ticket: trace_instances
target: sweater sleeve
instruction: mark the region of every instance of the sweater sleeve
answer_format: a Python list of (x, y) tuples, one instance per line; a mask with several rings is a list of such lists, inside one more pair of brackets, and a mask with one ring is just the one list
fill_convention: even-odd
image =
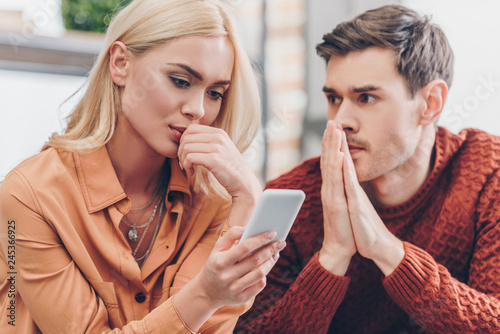
[(421, 328), (427, 333), (500, 333), (500, 304), (499, 300), (500, 292), (498, 280), (500, 273), (500, 224), (494, 224), (495, 226), (481, 237), (476, 244), (476, 250), (472, 260), (468, 285), (454, 279), (446, 268), (436, 263), (428, 253), (410, 243), (404, 243), (406, 256), (395, 271), (384, 279), (384, 285), (388, 293), (398, 305), (406, 311), (416, 326)]
[(476, 210), (474, 218), (475, 226), (475, 242), (469, 268), (469, 276), (466, 284), (456, 280), (444, 266), (437, 264), (430, 254), (411, 244), (405, 243), (405, 256), (402, 262), (394, 272), (385, 278), (384, 283), (385, 288), (396, 303), (407, 312), (411, 319), (427, 333), (500, 333), (500, 174), (499, 169), (488, 178), (483, 181), (484, 185), (476, 205)]
[(337, 276), (330, 273), (321, 266), (318, 261), (318, 253), (316, 253), (299, 273), (295, 280), (293, 277), (295, 269), (299, 268), (297, 263), (293, 263), (288, 260), (286, 254), (282, 255), (275, 267), (268, 276), (268, 282), (266, 288), (257, 296), (252, 309), (247, 313), (241, 316), (234, 333), (326, 333), (337, 309), (344, 297), (349, 283), (349, 278)]
[(321, 243), (318, 236), (323, 227), (320, 190), (321, 186), (321, 175), (319, 171), (319, 158), (313, 158), (305, 162), (290, 172), (268, 183), (266, 188), (289, 189), (302, 189), (306, 194), (306, 198), (295, 222), (286, 241), (287, 245), (280, 253), (280, 258), (267, 277), (267, 284), (264, 290), (257, 295), (252, 309), (241, 316), (237, 324), (235, 333), (326, 333), (339, 306), (345, 297), (350, 280), (348, 277), (333, 275), (319, 264), (317, 250)]
[(454, 278), (444, 266), (437, 264), (430, 254), (415, 246), (405, 242), (405, 257), (397, 269), (385, 279), (384, 286), (397, 304), (406, 311), (414, 321), (428, 333), (448, 333), (452, 332), (469, 333), (500, 333), (500, 259), (500, 172), (498, 169), (485, 183), (476, 206), (475, 221), (475, 228), (476, 232), (474, 249), (470, 260), (469, 273), (467, 284), (460, 282)]

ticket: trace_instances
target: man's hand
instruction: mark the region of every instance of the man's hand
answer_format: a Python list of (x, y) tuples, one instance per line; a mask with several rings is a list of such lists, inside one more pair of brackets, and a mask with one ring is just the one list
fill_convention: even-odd
[(343, 169), (343, 176), (345, 193), (347, 198), (348, 211), (352, 230), (356, 244), (357, 250), (361, 256), (373, 260), (378, 267), (386, 276), (393, 272), (402, 260), (404, 256), (404, 252), (403, 243), (389, 231), (378, 215), (372, 204), (364, 191), (360, 185), (357, 178), (353, 162), (348, 149), (345, 134), (343, 137), (342, 150), (344, 154)]
[(322, 179), (322, 187), (321, 192), (324, 220), (324, 239), (322, 248), (320, 251), (319, 262), (326, 269), (334, 274), (341, 276), (345, 275), (350, 262), (351, 257), (356, 253), (356, 248), (350, 222), (344, 186), (343, 174), (342, 170), (345, 152), (341, 152), (342, 136), (342, 132), (333, 121), (328, 121), (322, 143), (321, 167)]
[(402, 260), (404, 256), (403, 243), (389, 231), (377, 213), (358, 181), (352, 159), (350, 155), (346, 137), (340, 125), (332, 121), (328, 121), (322, 143), (321, 167), (322, 179), (322, 188), (321, 192), (324, 218), (324, 239), (319, 258), (320, 264), (332, 273), (340, 276), (345, 275), (352, 256), (357, 252), (363, 257), (373, 260), (386, 276), (393, 272)]

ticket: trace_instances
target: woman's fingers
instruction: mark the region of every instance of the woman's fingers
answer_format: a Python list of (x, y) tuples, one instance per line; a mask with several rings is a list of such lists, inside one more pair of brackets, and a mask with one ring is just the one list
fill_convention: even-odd
[(203, 280), (207, 294), (216, 300), (220, 300), (225, 305), (234, 305), (243, 303), (256, 295), (265, 285), (265, 277), (272, 268), (278, 259), (278, 252), (284, 248), (285, 243), (277, 241), (270, 243), (275, 237), (276, 233), (265, 233), (249, 238), (242, 242), (237, 244), (236, 242), (241, 236), (243, 228), (233, 227), (218, 240), (201, 273), (200, 274)]
[(228, 250), (234, 246), (236, 242), (240, 239), (243, 234), (244, 228), (237, 226), (236, 227), (232, 227), (222, 236), (218, 239), (214, 247), (214, 251), (224, 251)]
[(223, 130), (201, 125), (191, 124), (183, 134), (180, 141), (178, 153), (178, 158), (180, 166), (191, 176), (194, 174), (194, 165), (200, 165), (212, 171), (226, 160), (237, 158), (240, 154), (227, 135)]
[(276, 236), (276, 231), (268, 231), (255, 236), (251, 237), (240, 243), (235, 247), (231, 251), (228, 255), (229, 258), (232, 263), (235, 264), (243, 260), (251, 254), (260, 248), (266, 245), (271, 243)]
[(202, 166), (213, 172), (216, 167), (220, 162), (218, 161), (218, 157), (212, 154), (208, 153), (193, 152), (185, 155), (184, 158), (180, 159), (183, 168), (187, 173), (191, 177), (194, 173), (194, 165)]
[(215, 148), (221, 149), (219, 148), (224, 147), (227, 149), (233, 149), (237, 151), (236, 147), (233, 145), (227, 145), (233, 142), (232, 141), (224, 130), (207, 126), (192, 124), (185, 131), (181, 137), (179, 144), (179, 149), (180, 155), (185, 151), (189, 151), (187, 146), (192, 149), (197, 147), (194, 145), (203, 144), (210, 144), (213, 152)]
[(211, 172), (218, 181), (228, 192), (232, 197), (244, 195), (255, 190), (257, 183), (260, 190), (260, 184), (244, 158), (229, 137), (223, 130), (215, 128), (193, 124), (188, 127), (181, 137), (178, 153), (179, 165), (191, 176), (195, 173), (194, 166), (202, 166)]
[(190, 124), (183, 133), (186, 134), (208, 133), (220, 133), (221, 131), (225, 133), (224, 131), (219, 128), (204, 125), (196, 124)]
[(222, 278), (228, 289), (230, 294), (231, 294), (241, 301), (247, 300), (253, 297), (265, 287), (266, 281), (266, 277), (276, 263), (279, 257), (279, 250), (283, 249), (285, 245), (284, 241), (277, 241), (260, 249), (254, 253), (246, 257), (240, 262), (230, 267), (230, 269)]
[(216, 261), (218, 267), (222, 268), (226, 266), (233, 266), (233, 271), (237, 274), (234, 276), (241, 276), (250, 270), (273, 256), (284, 248), (286, 244), (284, 241), (278, 241), (272, 242), (276, 235), (274, 231), (265, 232), (256, 236), (247, 239), (241, 243), (235, 244), (241, 238), (244, 228), (236, 227), (232, 227), (219, 239), (214, 247), (214, 251), (225, 252), (223, 255), (217, 257)]
[(281, 250), (283, 250), (286, 245), (285, 241), (276, 241), (263, 247), (258, 248), (251, 251), (248, 255), (244, 255), (234, 266), (235, 274), (241, 276), (246, 274), (266, 261), (277, 256)]
[(242, 300), (247, 300), (259, 293), (266, 285), (266, 278), (269, 273), (272, 269), (276, 263), (279, 257), (278, 253), (275, 254), (277, 255), (267, 259), (258, 266), (244, 275), (240, 279), (235, 281), (233, 285), (230, 287), (234, 292), (239, 294)]

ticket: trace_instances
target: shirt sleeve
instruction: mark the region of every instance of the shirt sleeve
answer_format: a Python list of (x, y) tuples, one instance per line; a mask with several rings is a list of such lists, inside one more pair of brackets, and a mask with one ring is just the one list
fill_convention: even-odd
[[(219, 237), (221, 236), (231, 227), (227, 221), (227, 217), (230, 210), (231, 204), (229, 201), (223, 203), (218, 210), (208, 229), (204, 233), (202, 237), (180, 267), (172, 284), (171, 293), (173, 295), (179, 291), (183, 286), (200, 273), (212, 250)], [(253, 299), (246, 303), (235, 306), (225, 306), (216, 311), (200, 328), (199, 333), (208, 334), (223, 334), (232, 333), (239, 316), (247, 311), (252, 305)]]
[[(303, 269), (298, 262), (290, 261), (291, 248), (289, 244), (281, 253), (280, 258), (268, 277), (266, 288), (258, 295), (251, 310), (240, 318), (234, 333), (326, 333), (333, 317), (338, 307), (344, 298), (349, 282), (349, 278), (333, 275), (320, 265), (317, 253), (310, 259)], [(297, 276), (293, 272), (298, 272)]]

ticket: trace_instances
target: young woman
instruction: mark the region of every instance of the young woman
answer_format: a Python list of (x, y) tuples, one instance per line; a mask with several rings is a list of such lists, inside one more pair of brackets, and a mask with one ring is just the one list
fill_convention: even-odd
[(136, 0), (120, 12), (109, 26), (104, 47), (91, 72), (86, 93), (70, 117), (65, 134), (53, 134), (42, 152), (20, 164), (6, 178), (0, 188), (1, 298), (0, 332), (89, 333), (117, 332), (132, 333), (229, 333), (239, 316), (249, 308), (254, 296), (265, 286), (265, 277), (275, 263), (284, 244), (275, 242), (255, 253), (250, 253), (274, 237), (273, 233), (266, 233), (237, 244), (243, 230), (236, 225), (245, 225), (261, 193), (260, 184), (240, 154), (254, 137), (260, 117), (258, 91), (249, 61), (243, 51), (226, 8), (218, 0)]

